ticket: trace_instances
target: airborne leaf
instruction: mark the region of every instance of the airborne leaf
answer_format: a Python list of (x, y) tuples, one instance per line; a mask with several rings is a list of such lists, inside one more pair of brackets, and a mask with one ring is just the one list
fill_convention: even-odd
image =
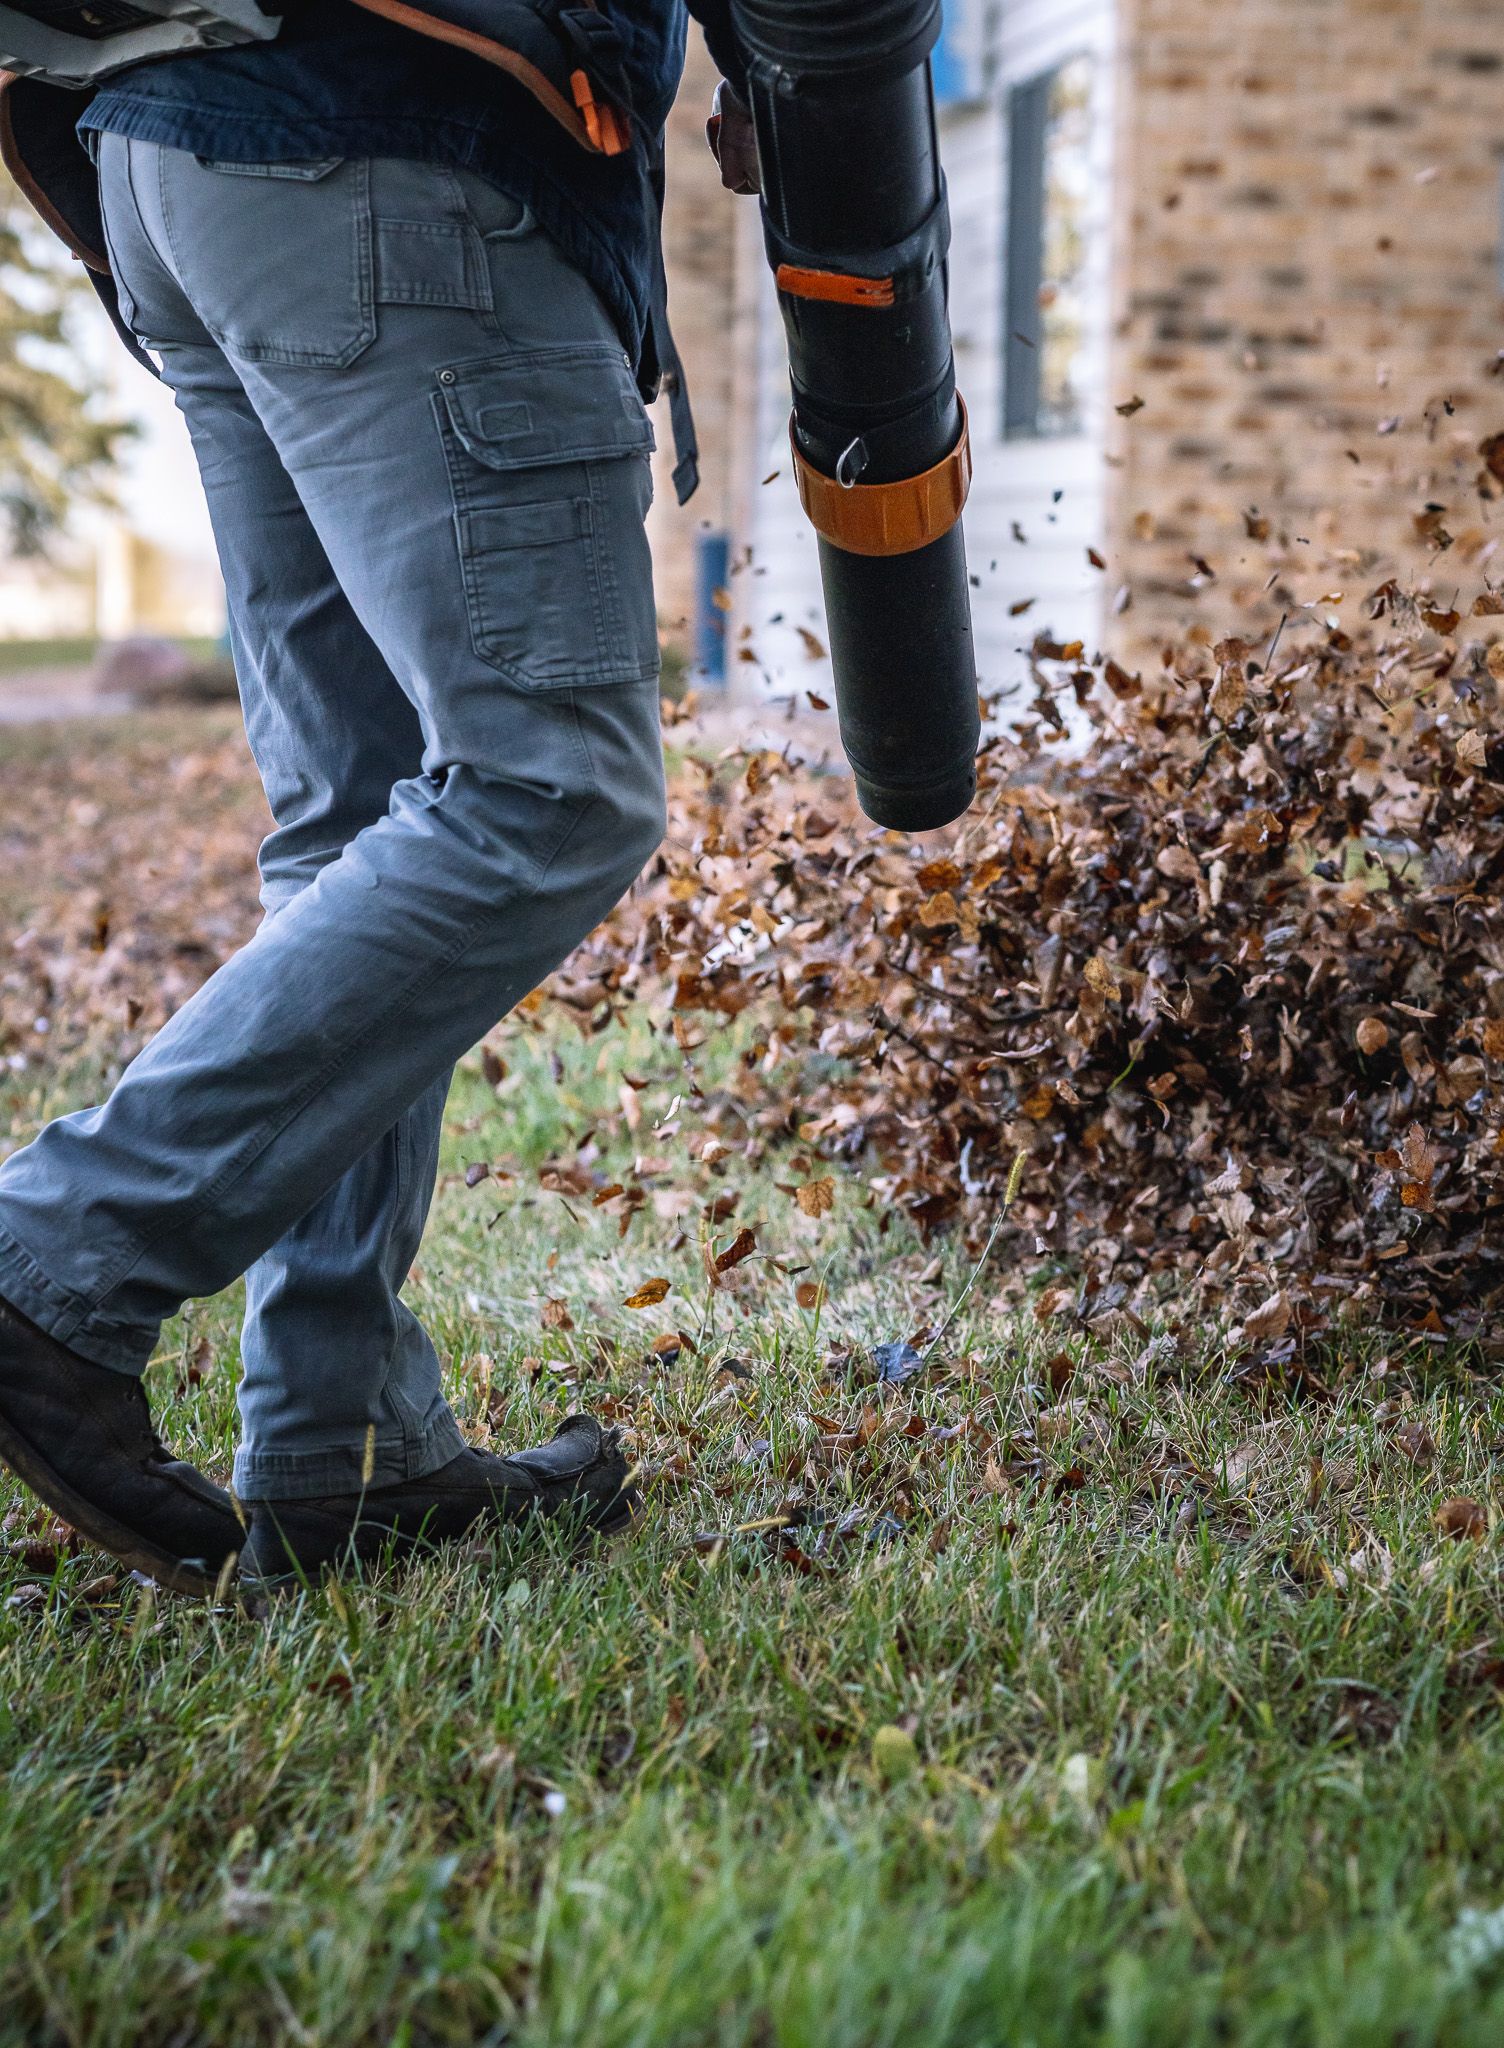
[(654, 1277), (645, 1282), (625, 1300), (624, 1306), (636, 1310), (651, 1307), (663, 1301), (670, 1291), (671, 1283), (666, 1278)]

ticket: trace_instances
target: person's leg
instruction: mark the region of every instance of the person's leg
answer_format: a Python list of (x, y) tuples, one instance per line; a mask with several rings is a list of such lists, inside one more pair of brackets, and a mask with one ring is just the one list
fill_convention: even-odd
[[(359, 832), (384, 816), (394, 784), (420, 771), (423, 745), (418, 715), (349, 605), (286, 471), (228, 361), (206, 333), (195, 343), (196, 317), (168, 278), (158, 280), (153, 322), (193, 440), (220, 557), (245, 726), (276, 826), (260, 848), (261, 898), (270, 917), (295, 899)], [(443, 1466), (463, 1444), (442, 1392), (441, 1368), (431, 1340), (399, 1295), (418, 1248), (431, 1199), (449, 1076), (446, 1071), (249, 1270), (242, 1347), (241, 1440), (233, 1482), (243, 1500), (278, 1491), (278, 1480), (318, 1481), (322, 1454), (334, 1454), (324, 1478), (339, 1481), (352, 1445), (374, 1444), (374, 1464), (385, 1476), (417, 1476)], [(111, 141), (105, 163), (119, 261), (138, 275), (150, 258), (118, 183), (123, 143)]]
[(249, 1270), (242, 1346), (241, 1441), (235, 1458), (234, 1485), (242, 1500), (343, 1491), (349, 1478), (351, 1447), (371, 1447), (371, 1469), (385, 1481), (423, 1476), (441, 1467), (463, 1447), (463, 1438), (443, 1393), (440, 1363), (431, 1338), (400, 1295), (418, 1251), (435, 1184), (442, 1122), (449, 1083), (448, 1070)]
[[(140, 1369), (164, 1317), (187, 1297), (216, 1291), (270, 1249), (508, 1007), (560, 961), (633, 879), (661, 835), (663, 795), (656, 725), (656, 641), (643, 522), (648, 494), (646, 422), (603, 308), (555, 253), (499, 206), (484, 244), (446, 173), (355, 162), (307, 181), (228, 177), (179, 154), (130, 144), (144, 235), (237, 372), (363, 625), (419, 714), (424, 768), (395, 785), (384, 817), (364, 829), (187, 1004), (129, 1070), (105, 1107), (55, 1124), (0, 1171), (0, 1291), (79, 1354), (128, 1373)], [(278, 1478), (281, 1497), (360, 1483), (365, 1445), (347, 1442)]]

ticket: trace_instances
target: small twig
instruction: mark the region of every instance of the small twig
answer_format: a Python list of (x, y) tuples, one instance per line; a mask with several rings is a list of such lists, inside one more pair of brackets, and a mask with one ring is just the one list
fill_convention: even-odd
[(968, 821), (962, 831), (955, 850), (955, 856), (958, 862), (964, 858), (973, 834), (980, 831), (990, 820), (998, 808), (1008, 788), (1006, 781), (1000, 780), (989, 804), (981, 815)]
[(991, 1031), (997, 1029), (1004, 1020), (990, 1016), (978, 1006), (950, 990), (936, 987), (911, 968), (899, 961), (888, 962), (895, 971), (909, 980), (934, 1002), (948, 1004), (971, 1018), (984, 1029)]
[(963, 1078), (945, 1061), (929, 1050), (889, 1018), (879, 1005), (874, 1007), (873, 1022), (887, 1032), (890, 1037), (896, 1038), (907, 1045), (922, 1057), (957, 1083), (958, 1087), (963, 1085)]
[(1194, 792), (1203, 777), (1213, 758), (1228, 736), (1225, 728), (1215, 734), (1205, 749), (1187, 786), (1187, 794)]
[(924, 1351), (921, 1363), (926, 1364), (968, 1297), (988, 1260), (1004, 1222), (1017, 1195), (1023, 1176), (1027, 1155), (1021, 1149), (1013, 1160), (1001, 1205), (981, 1254), (969, 1277)]

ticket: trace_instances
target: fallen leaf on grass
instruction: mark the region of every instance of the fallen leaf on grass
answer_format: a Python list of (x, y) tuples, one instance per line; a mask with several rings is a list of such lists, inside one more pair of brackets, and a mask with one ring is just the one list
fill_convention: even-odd
[(874, 1346), (872, 1353), (877, 1379), (882, 1384), (901, 1385), (911, 1378), (924, 1364), (923, 1356), (906, 1339)]
[(1068, 1353), (1058, 1352), (1047, 1363), (1046, 1370), (1052, 1392), (1057, 1396), (1061, 1395), (1075, 1373), (1075, 1362)]
[(1479, 1540), (1488, 1533), (1488, 1512), (1478, 1500), (1468, 1497), (1454, 1497), (1442, 1503), (1435, 1516), (1436, 1525), (1443, 1535), (1453, 1539), (1468, 1538)]
[(1433, 1437), (1419, 1417), (1410, 1417), (1394, 1431), (1393, 1440), (1396, 1447), (1412, 1464), (1419, 1466), (1431, 1463), (1436, 1458), (1436, 1445)]
[(1271, 1297), (1249, 1314), (1242, 1326), (1241, 1335), (1243, 1341), (1253, 1344), (1276, 1341), (1285, 1334), (1289, 1327), (1292, 1315), (1292, 1307), (1288, 1296), (1282, 1290)]
[(879, 1727), (874, 1733), (871, 1749), (873, 1768), (884, 1784), (891, 1787), (913, 1776), (919, 1767), (919, 1751), (912, 1735), (897, 1725), (888, 1724)]
[(1006, 1468), (993, 1453), (988, 1453), (981, 1482), (981, 1488), (984, 1493), (1006, 1497), (1012, 1495), (1015, 1489), (1012, 1479)]
[(1106, 1419), (1087, 1398), (1076, 1398), (1039, 1412), (1035, 1419), (1035, 1434), (1040, 1444), (1048, 1446), (1078, 1435), (1091, 1439), (1100, 1444), (1106, 1441)]

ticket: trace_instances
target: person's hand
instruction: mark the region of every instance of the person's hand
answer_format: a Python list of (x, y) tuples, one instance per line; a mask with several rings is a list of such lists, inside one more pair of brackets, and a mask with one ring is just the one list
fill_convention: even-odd
[(742, 195), (754, 195), (760, 192), (761, 186), (754, 128), (750, 111), (724, 80), (718, 88), (706, 126), (707, 140), (720, 168), (722, 183), (729, 191)]

